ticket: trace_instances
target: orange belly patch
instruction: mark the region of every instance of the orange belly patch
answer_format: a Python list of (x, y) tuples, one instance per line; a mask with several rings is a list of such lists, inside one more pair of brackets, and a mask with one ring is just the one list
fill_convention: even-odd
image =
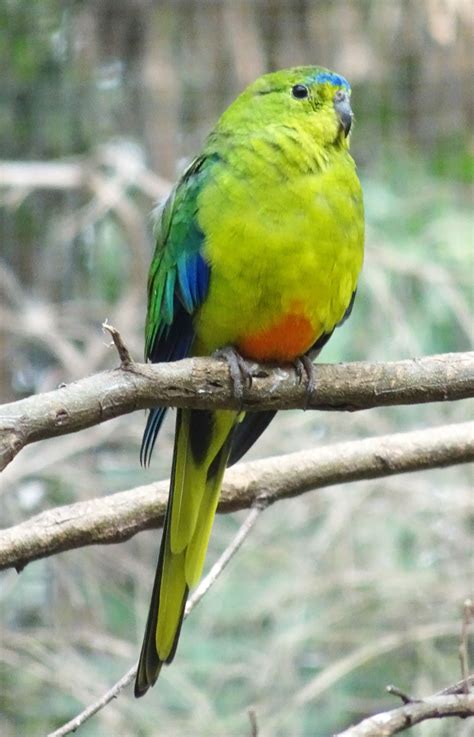
[(258, 361), (290, 362), (302, 355), (313, 345), (320, 333), (308, 319), (301, 314), (289, 313), (269, 328), (243, 337), (238, 343), (238, 350), (246, 358)]

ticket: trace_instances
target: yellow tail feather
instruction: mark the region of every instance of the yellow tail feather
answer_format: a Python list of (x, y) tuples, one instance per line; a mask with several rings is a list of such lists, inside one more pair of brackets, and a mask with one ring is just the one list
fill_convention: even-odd
[(140, 696), (155, 682), (163, 662), (169, 663), (173, 659), (178, 641), (185, 605), (189, 589), (197, 584), (201, 576), (224, 473), (230, 449), (232, 431), (238, 419), (238, 413), (230, 411), (220, 411), (204, 415), (198, 411), (182, 409), (177, 412), (176, 434), (170, 494), (151, 606), (139, 664), (135, 693)]
[(181, 611), (183, 604), (183, 600), (187, 595), (187, 588), (185, 574), (185, 552), (177, 554), (171, 553), (168, 538), (165, 542), (166, 546), (161, 577), (160, 593), (158, 615), (156, 630), (156, 648), (158, 656), (161, 661), (166, 662), (172, 652), (181, 621)]
[(197, 585), (201, 577), (208, 545), (221, 489), (222, 480), (230, 450), (230, 435), (214, 460), (213, 464), (217, 463), (217, 468), (213, 468), (209, 471), (204, 494), (200, 505), (199, 514), (194, 532), (186, 551), (185, 568), (185, 574), (187, 585), (191, 588)]
[(174, 470), (171, 493), (173, 498), (170, 532), (170, 546), (173, 553), (180, 553), (185, 550), (193, 534), (206, 481), (206, 467), (195, 463), (190, 445), (190, 427), (191, 411), (184, 409), (179, 412), (176, 425), (176, 434), (174, 456)]

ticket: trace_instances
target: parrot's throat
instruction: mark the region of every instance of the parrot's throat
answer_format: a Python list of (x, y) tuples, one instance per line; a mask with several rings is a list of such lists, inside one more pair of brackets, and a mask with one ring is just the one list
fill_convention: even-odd
[(288, 313), (268, 328), (257, 332), (246, 335), (240, 339), (237, 345), (239, 351), (245, 358), (263, 362), (273, 361), (278, 362), (291, 362), (305, 353), (314, 344), (322, 330), (317, 328), (301, 313)]

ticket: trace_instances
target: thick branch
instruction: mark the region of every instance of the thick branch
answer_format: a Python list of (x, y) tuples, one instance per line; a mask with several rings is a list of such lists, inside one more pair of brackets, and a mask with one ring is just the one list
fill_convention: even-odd
[(336, 737), (390, 737), (428, 719), (438, 719), (448, 717), (465, 717), (474, 716), (474, 694), (462, 694), (458, 695), (436, 695), (418, 701), (414, 701), (389, 711), (383, 712), (373, 716), (335, 736)]
[[(126, 413), (158, 405), (200, 408), (238, 408), (227, 364), (211, 358), (196, 358), (168, 364), (150, 365), (134, 363), (84, 379), (51, 392), (34, 396), (0, 407), (0, 471), (26, 445), (42, 439), (75, 432)], [(308, 401), (305, 384), (299, 381), (292, 368), (251, 365), (252, 386), (245, 390), (243, 407), (250, 410), (304, 408), (353, 411), (398, 404), (411, 404), (461, 399), (474, 396), (474, 353), (458, 353), (387, 363), (319, 364), (315, 366), (316, 387)]]
[[(345, 482), (388, 476), (406, 472), (450, 465), (474, 460), (474, 423), (459, 424), (338, 444), (240, 465), (226, 472), (219, 508), (219, 512), (228, 512), (250, 507), (261, 499), (270, 504), (280, 499), (292, 497), (310, 490)], [(0, 569), (10, 567), (20, 568), (36, 559), (90, 544), (116, 543), (128, 539), (141, 530), (161, 525), (166, 505), (168, 482), (161, 482), (85, 502), (81, 502), (47, 511), (0, 533)]]

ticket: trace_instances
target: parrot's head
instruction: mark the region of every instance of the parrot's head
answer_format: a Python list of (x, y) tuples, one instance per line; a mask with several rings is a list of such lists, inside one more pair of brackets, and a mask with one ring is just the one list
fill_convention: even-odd
[(339, 142), (347, 148), (353, 117), (350, 101), (351, 91), (350, 86), (345, 78), (322, 67), (303, 66), (282, 70), (261, 76), (253, 83), (234, 101), (223, 115), (218, 126), (222, 130), (241, 130), (247, 132), (274, 125), (286, 125), (292, 127), (302, 126), (311, 133), (317, 143), (324, 146)]

